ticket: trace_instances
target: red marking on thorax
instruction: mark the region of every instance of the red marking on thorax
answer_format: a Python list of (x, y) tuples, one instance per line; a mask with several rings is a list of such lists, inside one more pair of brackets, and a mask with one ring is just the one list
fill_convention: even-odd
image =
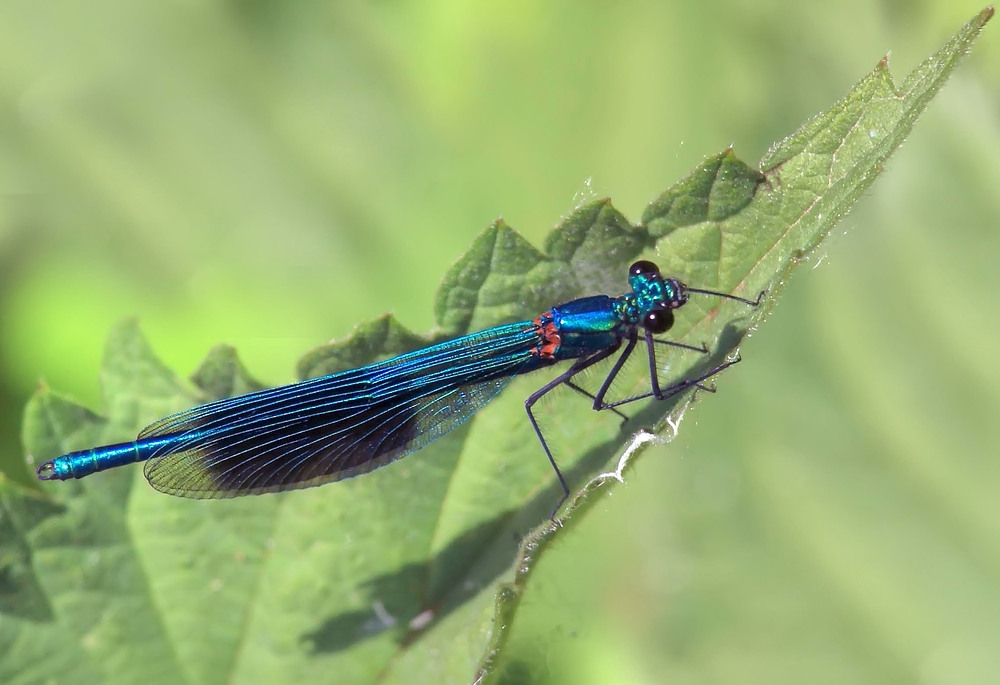
[(552, 317), (551, 311), (546, 311), (532, 322), (538, 330), (539, 340), (539, 345), (530, 352), (544, 359), (554, 359), (556, 353), (561, 345), (561, 335)]

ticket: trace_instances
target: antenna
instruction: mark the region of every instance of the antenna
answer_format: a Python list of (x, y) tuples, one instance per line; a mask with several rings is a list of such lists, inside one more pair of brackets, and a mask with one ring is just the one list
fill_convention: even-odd
[(685, 291), (690, 292), (716, 296), (736, 301), (755, 307), (759, 306), (763, 297), (766, 293), (766, 290), (761, 291), (755, 301), (737, 296), (716, 291), (694, 288), (685, 286)]

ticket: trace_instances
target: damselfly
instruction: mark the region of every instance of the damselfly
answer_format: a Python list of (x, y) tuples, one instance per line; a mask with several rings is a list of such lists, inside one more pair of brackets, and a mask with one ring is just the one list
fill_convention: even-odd
[[(419, 449), (460, 425), (499, 393), (512, 377), (571, 360), (569, 368), (528, 397), (524, 404), (530, 422), (563, 490), (560, 506), (570, 494), (568, 487), (531, 409), (540, 398), (562, 384), (591, 399), (594, 410), (608, 410), (649, 397), (662, 400), (694, 387), (710, 389), (703, 383), (736, 361), (726, 361), (695, 377), (660, 387), (655, 346), (664, 345), (708, 353), (708, 349), (654, 338), (674, 325), (674, 310), (686, 304), (690, 292), (716, 296), (758, 306), (763, 293), (754, 301), (723, 293), (689, 287), (677, 279), (662, 277), (656, 264), (638, 260), (629, 269), (630, 292), (620, 297), (600, 295), (577, 299), (551, 308), (533, 320), (501, 325), (360, 368), (205, 404), (169, 416), (145, 428), (135, 441), (73, 452), (41, 464), (36, 471), (41, 480), (69, 480), (133, 462), (145, 462), (144, 474), (155, 490), (191, 498), (224, 498), (310, 487), (367, 473)], [(650, 391), (609, 402), (605, 396), (639, 341), (640, 329), (647, 349)], [(573, 382), (577, 374), (622, 350), (595, 394)]]

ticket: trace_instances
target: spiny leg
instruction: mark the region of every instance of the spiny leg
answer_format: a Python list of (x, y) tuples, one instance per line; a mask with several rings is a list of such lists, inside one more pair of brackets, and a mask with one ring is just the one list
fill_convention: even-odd
[[(592, 394), (571, 381), (567, 380), (565, 384), (594, 401), (594, 407), (595, 411), (610, 410), (623, 419), (623, 425), (631, 418), (615, 408), (604, 403), (603, 399), (617, 375), (633, 351), (637, 343), (637, 337), (634, 330), (622, 354), (609, 372), (597, 394)], [(652, 339), (655, 343), (707, 354), (710, 352), (704, 342), (699, 346), (695, 346), (673, 341)], [(714, 388), (698, 385), (703, 389), (710, 392), (714, 392)]]
[(651, 397), (660, 400), (665, 400), (693, 387), (715, 393), (715, 388), (703, 385), (704, 382), (729, 367), (739, 362), (741, 358), (737, 357), (735, 360), (725, 362), (711, 369), (698, 377), (690, 379), (685, 379), (661, 389), (658, 396), (650, 392), (606, 404), (607, 408), (613, 408)]
[[(645, 340), (647, 347), (647, 352), (652, 392), (652, 396), (659, 400), (665, 399), (660, 387), (659, 383), (654, 343), (662, 344), (700, 352), (708, 355), (708, 349), (704, 342), (699, 348), (682, 343), (654, 339), (650, 330), (644, 330)], [(716, 391), (714, 387), (702, 385), (699, 381), (695, 380), (692, 384), (705, 391), (714, 393)], [(622, 401), (610, 404), (608, 408), (620, 405)], [(648, 395), (634, 397), (633, 399), (637, 399)]]
[(568, 383), (575, 375), (614, 354), (620, 345), (620, 343), (587, 357), (578, 359), (564, 372), (532, 394), (526, 399), (524, 404), (527, 415), (534, 431), (557, 477), (564, 493), (551, 513), (549, 518), (554, 521), (556, 513), (568, 498), (570, 493), (568, 485), (552, 454), (532, 411), (533, 405), (543, 396), (560, 385)]
[[(634, 329), (629, 333), (628, 341), (624, 350), (611, 369), (601, 387), (595, 396), (594, 409), (598, 411), (603, 410), (614, 410), (618, 406), (642, 398), (661, 395), (656, 370), (655, 352), (651, 343), (655, 343), (708, 354), (709, 350), (703, 342), (701, 346), (694, 346), (672, 341), (654, 339), (648, 331), (645, 332), (650, 369), (651, 386), (655, 392), (609, 403), (605, 403), (604, 399), (612, 383), (634, 350), (638, 340), (638, 332)], [(715, 392), (715, 388), (703, 385), (698, 381), (693, 384), (708, 392)]]
[(697, 352), (704, 354), (708, 354), (709, 350), (707, 346), (704, 342), (699, 346), (688, 345), (688, 344), (667, 340), (662, 340), (651, 338), (654, 343), (684, 349)]
[(616, 361), (596, 394), (594, 398), (594, 409), (598, 411), (609, 408), (604, 399), (612, 383), (636, 347), (637, 341), (637, 333), (635, 327), (629, 331), (628, 340), (622, 353)]
[[(564, 383), (569, 387), (588, 398), (596, 402), (596, 396), (573, 382), (568, 380)], [(618, 410), (613, 408), (609, 408), (623, 420), (623, 424), (628, 421), (630, 417)], [(595, 409), (599, 411), (608, 408), (602, 405)]]

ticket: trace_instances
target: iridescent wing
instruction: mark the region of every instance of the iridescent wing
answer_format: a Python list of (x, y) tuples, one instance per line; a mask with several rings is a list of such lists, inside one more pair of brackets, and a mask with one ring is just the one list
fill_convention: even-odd
[(538, 367), (538, 357), (531, 354), (539, 339), (533, 325), (527, 321), (473, 334), (366, 367), (220, 401), (183, 411), (146, 428), (139, 439), (169, 437), (143, 468), (153, 488), (170, 494), (198, 498), (222, 498), (310, 487), (366, 473), (422, 447), (461, 424), (496, 395), (514, 375)]

